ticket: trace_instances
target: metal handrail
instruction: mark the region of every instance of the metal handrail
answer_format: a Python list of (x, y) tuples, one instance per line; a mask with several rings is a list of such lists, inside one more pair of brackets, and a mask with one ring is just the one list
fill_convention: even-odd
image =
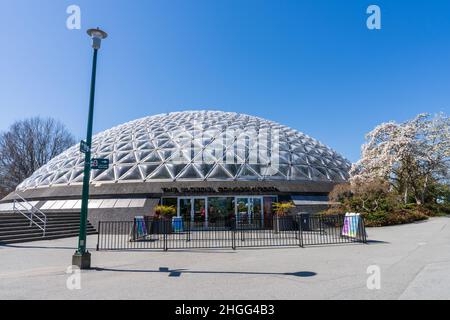
[[(43, 231), (43, 237), (45, 236), (46, 232), (47, 220), (47, 216), (39, 209), (33, 205), (21, 196), (20, 195), (16, 193), (15, 196), (16, 196), (23, 201), (17, 201), (17, 199), (14, 199), (13, 208), (14, 212), (18, 212), (30, 221), (30, 228), (33, 224), (35, 225), (40, 229)], [(43, 225), (42, 227), (38, 222), (34, 221), (34, 217), (35, 218), (40, 221)], [(19, 205), (23, 208), (21, 210), (15, 205)], [(27, 213), (22, 212), (22, 210), (26, 210)], [(25, 203), (29, 206), (25, 206), (24, 204)]]

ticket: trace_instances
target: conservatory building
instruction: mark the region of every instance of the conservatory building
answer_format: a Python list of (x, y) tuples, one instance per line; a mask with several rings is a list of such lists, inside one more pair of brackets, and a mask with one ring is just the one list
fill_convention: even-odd
[[(245, 114), (215, 111), (188, 111), (155, 115), (129, 122), (112, 128), (93, 136), (92, 158), (109, 159), (109, 166), (101, 170), (91, 170), (90, 182), (89, 221), (95, 225), (98, 220), (129, 220), (137, 215), (154, 215), (154, 207), (159, 204), (174, 206), (177, 215), (198, 223), (244, 214), (250, 219), (263, 219), (271, 216), (273, 202), (293, 201), (298, 212), (317, 212), (327, 207), (329, 193), (335, 184), (345, 182), (348, 178), (350, 163), (340, 155), (320, 142), (298, 131), (274, 122)], [(12, 200), (22, 197), (44, 212), (79, 212), (81, 205), (81, 190), (83, 178), (84, 158), (79, 145), (75, 145), (47, 163), (19, 185), (16, 190), (1, 201), (0, 211), (11, 210)]]

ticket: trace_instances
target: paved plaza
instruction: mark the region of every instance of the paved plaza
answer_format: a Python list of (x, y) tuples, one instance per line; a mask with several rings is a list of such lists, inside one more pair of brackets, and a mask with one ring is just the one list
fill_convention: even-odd
[[(0, 246), (0, 299), (240, 299), (450, 299), (450, 217), (441, 217), (420, 223), (398, 226), (368, 229), (369, 244), (355, 244), (298, 248), (263, 248), (231, 250), (225, 249), (162, 251), (123, 251), (119, 252), (95, 251), (97, 236), (89, 236), (88, 241), (92, 257), (92, 270), (82, 271), (80, 279), (81, 288), (72, 290), (67, 289), (67, 280), (71, 275), (66, 273), (77, 242), (76, 238), (36, 242), (5, 246)], [(380, 289), (367, 289), (368, 266), (378, 266), (380, 271)]]

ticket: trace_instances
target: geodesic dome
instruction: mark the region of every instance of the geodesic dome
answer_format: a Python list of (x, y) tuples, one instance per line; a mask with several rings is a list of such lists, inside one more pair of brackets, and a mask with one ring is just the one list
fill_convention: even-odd
[[(337, 153), (321, 143), (298, 131), (271, 121), (243, 114), (217, 111), (188, 111), (155, 115), (126, 123), (102, 132), (93, 137), (92, 158), (109, 158), (110, 168), (103, 171), (91, 170), (91, 183), (113, 183), (165, 181), (225, 181), (229, 180), (246, 181), (258, 180), (315, 181), (324, 181), (339, 182), (347, 180), (350, 163)], [(83, 177), (84, 155), (79, 152), (79, 145), (75, 145), (50, 161), (17, 187), (21, 191), (38, 187), (82, 184)]]

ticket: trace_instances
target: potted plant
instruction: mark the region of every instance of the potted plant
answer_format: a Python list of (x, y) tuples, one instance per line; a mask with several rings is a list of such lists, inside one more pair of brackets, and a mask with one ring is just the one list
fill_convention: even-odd
[(274, 232), (278, 233), (280, 231), (286, 230), (289, 224), (287, 222), (287, 215), (291, 209), (295, 207), (294, 203), (291, 201), (287, 202), (277, 202), (273, 203), (274, 213), (274, 217), (273, 228)]
[(174, 206), (160, 205), (159, 205), (154, 208), (155, 213), (153, 221), (153, 233), (171, 233), (172, 231), (172, 224), (171, 220), (174, 215), (176, 214), (176, 210)]

